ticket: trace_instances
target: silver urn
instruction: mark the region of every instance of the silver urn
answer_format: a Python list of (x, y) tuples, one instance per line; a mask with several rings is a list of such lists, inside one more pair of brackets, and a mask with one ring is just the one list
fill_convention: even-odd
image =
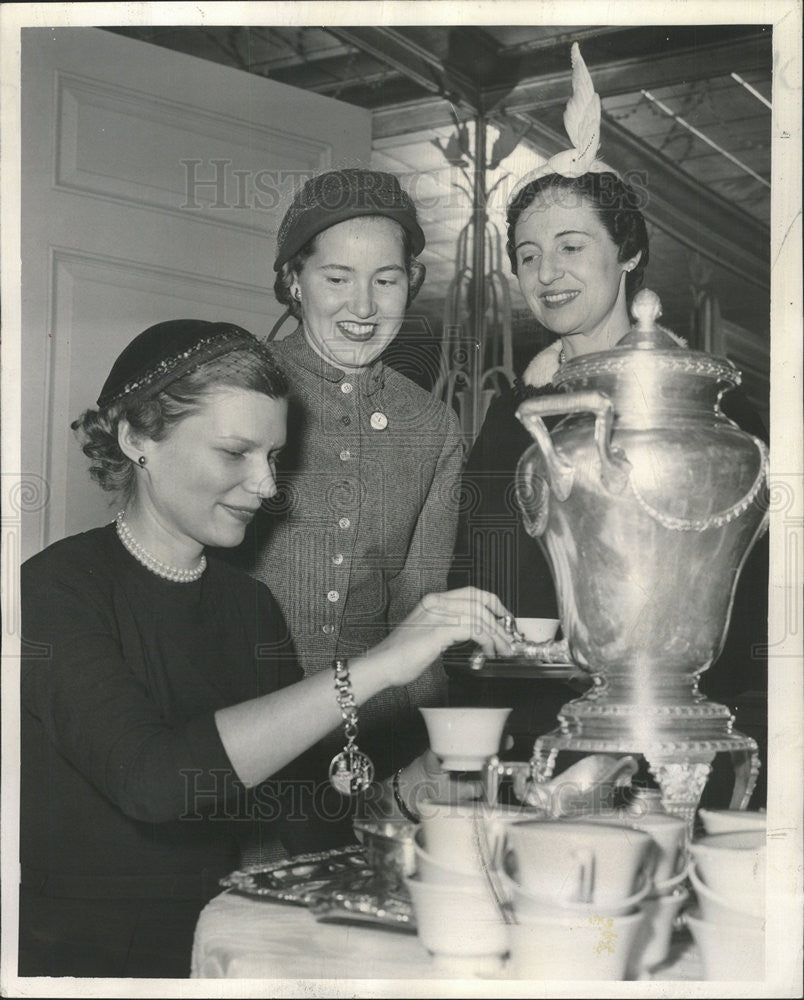
[[(644, 289), (631, 308), (636, 321), (630, 333), (612, 350), (576, 357), (562, 366), (552, 380), (557, 393), (525, 400), (517, 415), (536, 441), (521, 457), (517, 472), (517, 492), (527, 531), (539, 540), (553, 573), (568, 658), (591, 675), (593, 685), (587, 694), (562, 708), (559, 731), (535, 744), (544, 778), (559, 749), (644, 753), (667, 793), (667, 806), (673, 807), (670, 785), (694, 783), (698, 791), (676, 789), (687, 801), (674, 810), (690, 815), (690, 794), (697, 801), (716, 751), (747, 751), (741, 799), (750, 793), (758, 766), (754, 742), (733, 731), (733, 719), (727, 707), (708, 702), (698, 690), (698, 678), (716, 659), (724, 643), (737, 581), (748, 553), (767, 526), (766, 485), (769, 459), (764, 443), (739, 429), (718, 407), (722, 394), (740, 383), (740, 374), (730, 361), (687, 348), (656, 322), (661, 310), (656, 294)], [(542, 417), (565, 415), (549, 433)], [(537, 646), (527, 656), (540, 659)]]

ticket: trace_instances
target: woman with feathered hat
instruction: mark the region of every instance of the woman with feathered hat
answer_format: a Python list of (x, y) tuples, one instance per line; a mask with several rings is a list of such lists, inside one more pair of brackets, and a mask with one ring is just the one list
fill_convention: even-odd
[[(572, 47), (572, 92), (563, 120), (572, 145), (522, 178), (513, 188), (507, 207), (507, 251), (513, 272), (532, 314), (556, 339), (535, 356), (512, 388), (493, 401), (465, 466), (462, 493), (477, 500), (461, 517), (449, 585), (473, 584), (490, 588), (519, 616), (557, 618), (558, 612), (552, 576), (539, 544), (526, 533), (512, 490), (515, 465), (533, 439), (516, 417), (517, 408), (528, 395), (554, 391), (550, 379), (567, 359), (612, 348), (630, 331), (629, 302), (641, 285), (649, 259), (648, 233), (641, 210), (644, 191), (637, 191), (597, 156), (600, 143), (600, 101), (576, 43)], [(532, 697), (523, 703), (522, 691), (508, 681), (485, 689), (482, 695), (499, 703), (519, 705), (520, 725), (532, 737), (555, 727), (557, 710), (577, 692), (557, 680), (529, 687)], [(736, 651), (749, 672), (753, 666), (748, 650), (764, 629), (762, 608), (767, 596), (760, 564), (755, 598), (747, 597), (751, 574), (745, 574), (736, 600), (745, 610), (732, 628), (725, 656)], [(722, 399), (722, 410), (747, 431), (766, 440), (767, 433), (742, 392), (732, 391)], [(477, 683), (453, 681), (453, 697), (473, 701), (479, 697)], [(709, 671), (706, 682), (713, 683), (718, 671)], [(752, 557), (761, 564), (761, 546)], [(559, 418), (548, 418), (549, 427)]]

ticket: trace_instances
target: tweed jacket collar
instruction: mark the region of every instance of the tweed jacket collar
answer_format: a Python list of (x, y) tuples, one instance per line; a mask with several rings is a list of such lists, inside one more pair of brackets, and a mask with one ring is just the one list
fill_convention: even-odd
[[(300, 325), (294, 332), (280, 342), (282, 346), (280, 361), (287, 359), (314, 375), (334, 384), (342, 382), (347, 376), (346, 372), (328, 363), (311, 348)], [(347, 377), (359, 380), (363, 395), (371, 396), (383, 386), (385, 377), (385, 369), (381, 359), (377, 358), (372, 364)]]

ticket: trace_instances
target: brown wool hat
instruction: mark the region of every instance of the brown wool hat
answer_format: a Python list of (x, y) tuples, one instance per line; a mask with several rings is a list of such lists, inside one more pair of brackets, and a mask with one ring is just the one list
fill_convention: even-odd
[(410, 236), (414, 256), (421, 252), (425, 244), (425, 237), (418, 223), (415, 205), (394, 175), (385, 172), (348, 168), (319, 175), (308, 181), (294, 199), (279, 228), (277, 240), (277, 254), (274, 266), (276, 272), (317, 234), (341, 222), (360, 216), (383, 216), (398, 222)]
[(121, 353), (115, 362), (97, 400), (97, 405), (102, 408), (125, 398), (150, 399), (168, 385), (203, 364), (244, 346), (263, 349), (260, 341), (246, 330), (232, 324), (191, 319), (169, 321), (154, 325), (135, 337)]

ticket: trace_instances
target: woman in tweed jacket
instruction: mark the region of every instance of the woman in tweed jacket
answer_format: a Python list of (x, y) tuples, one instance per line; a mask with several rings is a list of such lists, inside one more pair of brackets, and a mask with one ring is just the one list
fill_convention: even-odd
[[(412, 201), (391, 174), (353, 169), (322, 174), (308, 182), (292, 204), (279, 229), (275, 292), (301, 325), (274, 349), (291, 382), (291, 436), (279, 467), (279, 494), (270, 505), (273, 516), (259, 518), (245, 548), (246, 568), (269, 586), (282, 607), (305, 674), (329, 668), (335, 656), (353, 656), (379, 642), (429, 592), (444, 590), (457, 525), (457, 491), (463, 456), (458, 423), (453, 411), (401, 374), (383, 364), (380, 355), (398, 333), (407, 307), (422, 284), (425, 269), (414, 259), (425, 244)], [(447, 689), (440, 660), (411, 685), (391, 689), (372, 701), (361, 711), (361, 739), (370, 749), (381, 777), (426, 747), (418, 706), (442, 703)]]

